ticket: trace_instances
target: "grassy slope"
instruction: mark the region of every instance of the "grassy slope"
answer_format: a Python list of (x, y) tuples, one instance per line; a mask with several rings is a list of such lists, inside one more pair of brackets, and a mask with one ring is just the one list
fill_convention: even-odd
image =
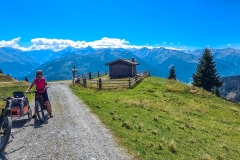
[[(7, 97), (11, 97), (13, 96), (13, 92), (16, 91), (24, 91), (26, 90), (28, 85), (29, 85), (29, 83), (24, 81), (18, 81), (6, 75), (2, 74), (0, 74), (0, 97), (4, 97), (3, 98)], [(4, 107), (5, 107), (6, 102), (4, 101), (0, 101), (0, 111), (1, 113), (1, 108)], [(27, 95), (30, 101), (33, 97), (33, 95)]]
[(11, 77), (4, 74), (1, 74), (0, 72), (0, 82), (10, 82), (17, 81)]
[(104, 90), (100, 91), (82, 87), (78, 85), (72, 85), (71, 87), (74, 93), (78, 96), (90, 107), (92, 112), (99, 116), (102, 122), (107, 125), (118, 139), (120, 144), (129, 149), (130, 152), (134, 154), (136, 159), (227, 159), (239, 159), (240, 153), (240, 108), (239, 104), (235, 104), (221, 99), (210, 93), (198, 88), (188, 86), (179, 82), (153, 77), (148, 77), (134, 89), (114, 90)]
[(3, 74), (0, 73), (0, 87), (4, 87), (19, 86), (29, 85), (29, 83), (25, 81), (19, 81), (7, 75)]

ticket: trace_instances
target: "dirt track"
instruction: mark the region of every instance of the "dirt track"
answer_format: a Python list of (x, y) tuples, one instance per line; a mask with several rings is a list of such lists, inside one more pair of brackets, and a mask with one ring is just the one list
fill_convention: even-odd
[[(46, 114), (46, 121), (41, 125), (37, 119), (31, 119), (33, 120), (27, 123), (27, 116), (24, 118), (13, 122), (13, 133), (14, 139), (10, 138), (10, 142), (6, 148), (5, 152), (0, 157), (2, 159), (17, 160), (30, 159), (28, 160), (37, 159), (47, 159), (45, 160), (54, 159), (58, 160), (61, 159), (71, 159), (96, 160), (94, 159), (103, 160), (110, 160), (131, 159), (131, 156), (128, 156), (125, 151), (117, 146), (115, 141), (108, 129), (102, 125), (96, 116), (92, 115), (89, 111), (77, 97), (70, 92), (68, 85), (70, 84), (57, 82), (55, 83), (50, 83), (48, 93), (52, 104), (54, 117), (50, 118)], [(32, 108), (33, 104), (31, 104)]]

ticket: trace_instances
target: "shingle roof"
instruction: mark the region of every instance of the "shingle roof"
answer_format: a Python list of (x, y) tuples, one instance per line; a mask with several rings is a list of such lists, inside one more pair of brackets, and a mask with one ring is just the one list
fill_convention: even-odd
[(109, 65), (117, 62), (122, 62), (126, 63), (130, 65), (138, 65), (141, 63), (137, 62), (132, 62), (131, 60), (119, 58), (119, 59), (106, 63), (105, 64), (105, 65)]

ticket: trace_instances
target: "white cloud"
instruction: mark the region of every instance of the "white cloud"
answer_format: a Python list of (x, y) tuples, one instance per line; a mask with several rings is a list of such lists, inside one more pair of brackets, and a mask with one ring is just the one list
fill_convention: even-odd
[(70, 46), (77, 48), (85, 48), (89, 46), (90, 46), (93, 48), (130, 48), (134, 47), (128, 44), (130, 43), (124, 39), (110, 38), (105, 37), (100, 40), (92, 41), (93, 42), (80, 41), (76, 41), (64, 39), (52, 39), (40, 38), (36, 38), (31, 40), (33, 46), (29, 47), (29, 50), (50, 49), (55, 50), (60, 50)]
[(172, 45), (175, 44), (171, 42), (170, 44)]
[(178, 45), (180, 45), (180, 42), (178, 42)]
[(18, 41), (22, 38), (20, 37), (16, 38), (15, 38), (9, 41), (5, 41), (5, 40), (0, 41), (0, 47), (7, 47), (18, 48), (21, 46), (18, 45)]
[(163, 42), (163, 44), (166, 44), (166, 42)]
[(54, 39), (40, 38), (36, 38), (31, 40), (32, 44), (33, 45), (28, 48), (30, 50), (51, 49), (52, 50), (61, 50), (69, 46), (71, 46), (77, 48), (87, 47), (86, 42), (84, 41), (75, 41), (64, 39)]
[(228, 47), (232, 46), (230, 45), (232, 44), (228, 44)]
[[(26, 48), (19, 46), (18, 42), (20, 41), (21, 37), (19, 37), (13, 39), (9, 41), (3, 41), (5, 40), (0, 41), (0, 47), (11, 47), (20, 49), (25, 51), (28, 50), (35, 50), (48, 49), (52, 50), (57, 51), (61, 50), (69, 46), (71, 46), (75, 48), (85, 48), (89, 46), (96, 49), (101, 48), (137, 48), (137, 49), (141, 48), (146, 47), (150, 49), (156, 48), (157, 47), (150, 46), (147, 42), (146, 45), (141, 46), (131, 45), (130, 46), (130, 42), (125, 40), (126, 39), (111, 38), (105, 37), (99, 40), (91, 41), (92, 42), (80, 41), (75, 41), (67, 39), (55, 39), (39, 38), (35, 38), (31, 40), (32, 45), (31, 46)], [(164, 48), (176, 50), (178, 48), (170, 47), (166, 47)], [(162, 43), (166, 44), (166, 41)], [(171, 45), (173, 44), (172, 42)]]
[(186, 50), (186, 48), (184, 47), (177, 48), (173, 47), (164, 47), (164, 48), (172, 50)]

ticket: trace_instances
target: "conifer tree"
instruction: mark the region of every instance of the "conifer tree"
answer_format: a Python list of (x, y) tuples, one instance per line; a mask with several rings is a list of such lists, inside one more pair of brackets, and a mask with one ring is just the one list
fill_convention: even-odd
[(27, 77), (25, 77), (25, 81), (28, 82), (29, 82)]
[(220, 93), (218, 87), (216, 87), (215, 92), (216, 96), (220, 97)]
[(170, 69), (170, 70), (169, 74), (168, 79), (172, 79), (176, 80), (176, 74), (174, 66), (173, 65)]
[(197, 69), (196, 73), (192, 75), (193, 79), (193, 80), (192, 84), (195, 86), (204, 88), (205, 90), (210, 91), (214, 88), (217, 88), (221, 86), (222, 84), (222, 83), (219, 79), (220, 77), (216, 69), (216, 65), (214, 61), (214, 58), (210, 50), (211, 49), (206, 48), (203, 54), (197, 67)]

